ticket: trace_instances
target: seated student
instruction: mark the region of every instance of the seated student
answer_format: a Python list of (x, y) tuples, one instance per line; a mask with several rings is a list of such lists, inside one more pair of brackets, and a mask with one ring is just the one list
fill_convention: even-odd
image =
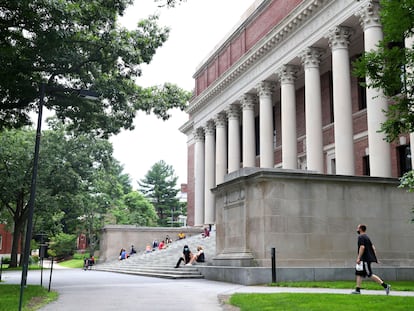
[(160, 250), (165, 248), (165, 244), (163, 239), (158, 246), (158, 250), (159, 248)]
[(178, 239), (180, 239), (180, 240), (185, 238), (186, 237), (184, 232), (180, 232), (178, 235)]
[(136, 253), (136, 251), (134, 247), (134, 245), (131, 245), (130, 255), (132, 255)]
[(202, 246), (198, 246), (197, 249), (197, 253), (194, 255), (192, 257), (189, 263), (185, 265), (191, 265), (195, 262), (205, 262), (205, 256), (204, 251)]
[(124, 260), (128, 258), (128, 253), (127, 255), (126, 250), (122, 248), (120, 253), (119, 260)]
[(191, 261), (192, 257), (192, 254), (188, 245), (185, 245), (183, 249), (183, 253), (181, 257), (179, 259), (175, 267), (175, 268), (179, 268), (180, 265), (183, 260), (185, 264), (187, 264)]
[(153, 251), (152, 247), (148, 244), (146, 247), (145, 253), (151, 253)]
[(203, 238), (206, 238), (210, 236), (210, 230), (206, 227), (205, 226), (204, 231), (202, 235)]

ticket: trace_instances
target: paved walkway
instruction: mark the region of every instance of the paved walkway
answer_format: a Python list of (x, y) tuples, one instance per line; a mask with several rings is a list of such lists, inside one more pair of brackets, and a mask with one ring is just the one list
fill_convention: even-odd
[[(172, 280), (96, 271), (84, 271), (80, 269), (53, 269), (51, 289), (59, 292), (59, 300), (44, 307), (39, 311), (69, 311), (110, 310), (189, 311), (224, 311), (217, 297), (230, 295), (234, 293), (281, 293), (291, 292), (308, 293), (330, 293), (349, 294), (350, 290), (296, 288), (285, 288), (258, 286), (247, 286), (201, 279), (193, 280)], [(7, 283), (20, 284), (21, 272), (17, 271), (5, 271), (2, 278)], [(28, 276), (28, 284), (40, 284), (40, 271), (30, 270)], [(43, 270), (43, 284), (47, 289), (49, 278), (49, 270)], [(414, 292), (401, 292), (391, 291), (391, 295), (414, 296)], [(382, 289), (377, 291), (364, 291), (363, 294), (386, 295)]]

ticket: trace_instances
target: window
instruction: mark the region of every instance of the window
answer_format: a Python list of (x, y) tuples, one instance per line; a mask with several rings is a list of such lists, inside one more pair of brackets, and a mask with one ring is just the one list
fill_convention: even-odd
[(370, 170), (369, 159), (369, 155), (367, 155), (362, 158), (363, 162), (363, 175), (370, 176)]
[(365, 83), (365, 78), (358, 78), (358, 106), (359, 110), (361, 110), (366, 109), (367, 105), (366, 94), (366, 90), (364, 86), (363, 86)]
[(397, 148), (397, 152), (398, 156), (399, 176), (401, 176), (412, 169), (411, 157), (411, 153), (410, 146), (408, 145), (403, 145), (398, 147)]
[(0, 233), (0, 250), (2, 250), (2, 236)]

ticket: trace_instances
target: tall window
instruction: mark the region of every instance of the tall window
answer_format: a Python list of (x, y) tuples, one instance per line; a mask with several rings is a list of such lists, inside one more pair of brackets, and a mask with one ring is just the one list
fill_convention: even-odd
[(2, 236), (0, 233), (0, 250), (2, 250)]
[(367, 155), (362, 158), (363, 162), (363, 175), (370, 176), (370, 170), (369, 159), (369, 155)]
[(358, 78), (358, 104), (359, 110), (362, 110), (367, 108), (366, 91), (365, 87), (363, 87), (363, 86), (365, 82), (365, 78)]
[(412, 169), (411, 158), (411, 153), (410, 146), (408, 145), (403, 145), (398, 147), (397, 146), (397, 151), (399, 163), (399, 176), (401, 176)]

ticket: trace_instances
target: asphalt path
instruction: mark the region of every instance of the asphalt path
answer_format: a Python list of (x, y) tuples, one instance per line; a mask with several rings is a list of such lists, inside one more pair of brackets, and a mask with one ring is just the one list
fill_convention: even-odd
[[(52, 275), (51, 289), (59, 293), (58, 300), (44, 307), (39, 311), (66, 311), (107, 310), (180, 311), (224, 311), (218, 297), (227, 296), (237, 292), (244, 293), (272, 293), (291, 292), (314, 293), (330, 293), (349, 294), (350, 290), (317, 289), (301, 288), (284, 288), (260, 286), (246, 286), (235, 284), (198, 279), (188, 279), (174, 280), (98, 271), (84, 271), (80, 269), (54, 269)], [(9, 284), (20, 284), (21, 272), (17, 271), (3, 271), (2, 280)], [(28, 284), (40, 284), (41, 271), (37, 270), (30, 270), (28, 274)], [(47, 288), (49, 284), (49, 270), (43, 270), (43, 286)], [(390, 295), (397, 295), (414, 296), (414, 292), (398, 292), (392, 291)], [(377, 291), (364, 291), (363, 294), (386, 295), (382, 289)]]

